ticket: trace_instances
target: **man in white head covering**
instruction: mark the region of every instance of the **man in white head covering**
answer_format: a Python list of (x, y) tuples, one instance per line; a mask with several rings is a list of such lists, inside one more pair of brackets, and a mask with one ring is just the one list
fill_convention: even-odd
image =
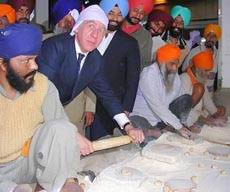
[[(100, 2), (100, 6), (105, 12), (109, 20), (108, 28), (106, 38), (102, 42), (98, 48), (104, 59), (106, 63), (103, 69), (105, 78), (110, 84), (113, 91), (122, 104), (127, 114), (132, 111), (136, 94), (139, 79), (140, 67), (140, 55), (139, 50), (138, 43), (136, 39), (130, 36), (121, 30), (121, 25), (125, 18), (128, 14), (129, 9), (128, 0), (103, 0)], [(100, 101), (97, 101), (96, 108), (95, 120), (94, 120), (90, 135), (92, 140), (95, 140), (99, 138), (104, 136), (113, 134), (113, 130), (118, 126), (109, 115), (105, 108), (103, 106)]]
[[(125, 114), (124, 109), (118, 100), (114, 95), (112, 90), (105, 79), (102, 68), (104, 64), (102, 56), (96, 48), (98, 47), (105, 35), (108, 24), (108, 18), (102, 9), (96, 5), (92, 5), (82, 11), (70, 35), (68, 34), (61, 34), (46, 40), (43, 44), (40, 54), (37, 59), (39, 67), (39, 71), (47, 76), (56, 86), (59, 92), (62, 104), (65, 105), (72, 101), (82, 90), (88, 86), (96, 95), (98, 99), (107, 110), (110, 115), (128, 135), (132, 137), (135, 142), (142, 142), (144, 138), (143, 132), (139, 129), (134, 128)], [(87, 139), (84, 140), (85, 146), (79, 150), (84, 155), (91, 153), (92, 145)]]

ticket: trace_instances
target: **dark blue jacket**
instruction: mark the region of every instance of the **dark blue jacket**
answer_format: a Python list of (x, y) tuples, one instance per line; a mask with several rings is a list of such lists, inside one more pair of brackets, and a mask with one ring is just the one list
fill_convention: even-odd
[[(103, 68), (105, 78), (109, 83), (115, 95), (120, 101), (126, 111), (131, 112), (133, 108), (135, 100), (139, 79), (140, 69), (140, 53), (138, 44), (137, 40), (121, 30), (117, 30), (115, 34), (107, 48), (103, 56), (105, 64)], [(91, 139), (95, 140), (106, 135), (113, 133), (113, 129), (118, 126), (115, 121), (111, 118), (109, 114), (100, 101), (97, 101), (96, 108), (96, 113), (95, 118), (92, 129), (90, 129), (91, 133)]]
[(58, 90), (62, 104), (65, 105), (72, 101), (80, 92), (88, 86), (96, 95), (97, 97), (108, 111), (111, 116), (113, 116), (124, 111), (124, 110), (117, 98), (115, 98), (112, 90), (107, 82), (104, 77), (103, 68), (104, 62), (98, 50), (95, 50), (89, 53), (87, 56), (79, 77), (75, 67), (77, 59), (76, 54), (75, 45), (75, 41), (74, 36), (71, 36), (67, 33), (52, 37), (44, 41), (39, 55), (36, 60), (38, 64), (39, 71), (44, 74), (54, 83)]

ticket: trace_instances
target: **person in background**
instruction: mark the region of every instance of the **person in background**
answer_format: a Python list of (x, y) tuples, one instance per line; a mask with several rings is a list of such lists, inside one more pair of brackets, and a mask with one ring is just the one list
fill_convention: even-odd
[(15, 23), (16, 19), (16, 16), (15, 11), (10, 5), (6, 4), (0, 4), (0, 29), (4, 29), (6, 27), (10, 24), (11, 24)]
[(150, 32), (145, 29), (145, 28), (139, 23), (143, 21), (145, 16), (149, 16), (147, 15), (152, 11), (154, 4), (152, 0), (129, 0), (129, 13), (122, 25), (122, 30), (133, 37), (138, 41), (139, 49), (140, 49), (141, 63), (141, 70), (145, 67), (150, 65), (151, 63), (151, 58), (152, 40)]
[[(128, 13), (129, 7), (127, 0), (102, 0), (100, 3), (100, 7), (104, 10), (107, 15), (109, 22), (108, 28), (105, 39), (102, 42), (98, 48), (103, 57), (105, 64), (103, 70), (106, 80), (110, 85), (115, 95), (121, 103), (127, 115), (131, 112), (134, 104), (139, 79), (140, 69), (140, 55), (139, 50), (138, 43), (135, 38), (130, 36), (121, 30), (121, 25)], [(107, 135), (112, 135), (115, 128), (120, 126), (109, 116), (109, 114), (103, 106), (101, 102), (98, 100), (96, 105), (96, 109), (95, 120), (91, 129), (91, 139), (94, 140)]]
[(151, 33), (153, 43), (152, 46), (152, 52), (151, 50), (152, 56), (152, 60), (155, 61), (155, 54), (157, 49), (166, 44), (166, 43), (162, 38), (167, 30), (171, 27), (173, 20), (171, 16), (167, 13), (161, 10), (154, 9), (149, 15), (148, 17), (146, 26), (147, 30)]
[(183, 35), (184, 29), (184, 28), (188, 26), (190, 22), (191, 18), (191, 10), (186, 7), (182, 7), (184, 6), (176, 5), (178, 6), (174, 6), (171, 11), (171, 15), (173, 19), (173, 22), (171, 28), (165, 34), (163, 38), (166, 42), (176, 44), (181, 50), (181, 55), (179, 63), (180, 67), (181, 65), (188, 54), (189, 54), (190, 50), (186, 41), (184, 38), (184, 33)]
[(35, 0), (8, 0), (8, 4), (12, 6), (15, 9), (16, 13), (16, 23), (28, 23), (26, 24), (30, 23), (30, 15), (34, 9), (35, 5)]
[(70, 32), (75, 24), (76, 20), (75, 18), (78, 18), (79, 13), (77, 13), (81, 11), (83, 5), (82, 4), (81, 0), (67, 0), (69, 1), (63, 0), (58, 0), (53, 6), (51, 10), (51, 21), (55, 26), (54, 33), (57, 34), (61, 33)]
[[(205, 85), (205, 82), (208, 78), (209, 71), (212, 71), (212, 69), (214, 65), (214, 61), (212, 53), (208, 50), (203, 51), (199, 52), (191, 58), (191, 65), (190, 63), (188, 70), (187, 68), (187, 72), (181, 74), (180, 76), (182, 84), (186, 93), (190, 94), (194, 88), (193, 87), (198, 83)], [(226, 122), (225, 116), (224, 118), (225, 113), (215, 105), (208, 91), (207, 87), (204, 86), (205, 91), (201, 101), (197, 105), (195, 108), (193, 108), (188, 119), (188, 123), (192, 130), (194, 130), (198, 131), (200, 127), (198, 123), (206, 124), (214, 126), (223, 126)], [(203, 114), (202, 110), (206, 110), (208, 114), (206, 115)]]
[[(192, 58), (199, 53), (204, 51), (208, 51), (212, 53), (213, 59), (213, 65), (212, 69), (207, 72), (207, 77), (204, 82), (203, 81), (205, 87), (207, 90), (207, 92), (204, 97), (204, 102), (205, 102), (207, 106), (206, 108), (212, 108), (211, 113), (212, 114), (218, 111), (218, 113), (222, 115), (220, 116), (225, 116), (226, 111), (224, 106), (218, 106), (214, 105), (213, 99), (214, 87), (214, 83), (217, 73), (218, 69), (219, 55), (216, 45), (218, 41), (221, 37), (221, 29), (219, 25), (215, 24), (209, 24), (205, 26), (204, 33), (203, 35), (205, 39), (205, 40), (204, 44), (203, 42), (198, 46), (191, 50), (191, 51), (185, 60), (182, 66), (182, 72), (186, 72), (188, 68), (192, 65)], [(209, 111), (205, 110), (203, 110), (203, 115), (206, 116), (210, 114), (210, 109)], [(212, 102), (211, 103), (209, 98), (211, 98)], [(216, 107), (211, 107), (214, 106)]]
[(84, 138), (79, 134), (76, 127), (69, 122), (60, 101), (58, 92), (55, 86), (49, 81), (47, 77), (37, 72), (38, 67), (35, 59), (38, 53), (42, 43), (42, 33), (38, 28), (30, 24), (13, 24), (0, 31), (0, 119), (1, 123), (0, 128), (1, 133), (0, 146), (0, 191), (9, 192), (32, 192), (32, 188), (27, 184), (37, 183), (35, 192), (42, 190), (60, 192), (83, 192), (79, 185), (74, 179), (77, 178), (77, 171), (81, 171), (80, 160), (80, 155), (87, 155), (84, 150), (85, 142)]

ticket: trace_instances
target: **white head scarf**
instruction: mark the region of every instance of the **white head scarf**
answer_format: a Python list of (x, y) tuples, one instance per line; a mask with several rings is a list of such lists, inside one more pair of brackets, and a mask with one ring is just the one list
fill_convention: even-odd
[(101, 22), (105, 27), (107, 30), (108, 22), (109, 22), (107, 17), (104, 11), (97, 5), (92, 5), (83, 10), (80, 14), (70, 34), (71, 36), (75, 35), (75, 31), (82, 23), (83, 22), (89, 20), (95, 20)]

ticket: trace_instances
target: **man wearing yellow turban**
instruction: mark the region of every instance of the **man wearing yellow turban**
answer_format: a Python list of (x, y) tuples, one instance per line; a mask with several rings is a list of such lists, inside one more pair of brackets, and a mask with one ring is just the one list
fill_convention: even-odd
[(141, 58), (141, 70), (145, 67), (151, 64), (151, 56), (152, 42), (152, 38), (150, 32), (145, 29), (141, 24), (141, 23), (144, 19), (144, 17), (149, 15), (148, 14), (152, 11), (154, 5), (152, 0), (129, 0), (129, 11), (128, 15), (124, 21), (122, 26), (122, 30), (135, 38), (138, 42), (140, 50)]
[[(204, 83), (204, 85), (207, 89), (209, 93), (211, 98), (212, 98), (214, 90), (214, 82), (217, 74), (218, 66), (218, 57), (219, 55), (216, 46), (217, 41), (221, 38), (221, 29), (219, 25), (215, 24), (209, 24), (205, 27), (203, 35), (204, 39), (205, 37), (205, 41), (204, 43), (200, 43), (200, 45), (192, 49), (182, 65), (182, 72), (186, 72), (188, 68), (192, 65), (192, 61), (193, 57), (199, 53), (204, 51), (208, 51), (211, 52), (213, 59), (213, 68), (207, 72), (207, 77)], [(221, 110), (220, 114), (225, 115), (223, 107), (219, 107), (218, 110)], [(215, 107), (212, 111), (213, 114), (218, 109), (216, 108)], [(212, 108), (212, 104), (209, 102), (204, 102), (206, 103), (210, 103), (210, 106), (207, 108)]]
[[(199, 94), (197, 94), (197, 90), (194, 90), (194, 93), (185, 95), (178, 73), (179, 60), (181, 52), (179, 48), (175, 45), (171, 44), (167, 44), (157, 50), (156, 55), (156, 62), (142, 70), (140, 77), (139, 85), (133, 111), (130, 115), (130, 118), (133, 124), (137, 127), (144, 128), (148, 124), (155, 130), (155, 134), (151, 135), (158, 138), (160, 134), (156, 131), (166, 127), (167, 125), (180, 132), (179, 133), (188, 138), (190, 135), (190, 131), (185, 127), (186, 119), (192, 107), (194, 107), (199, 101), (202, 96), (202, 92)], [(183, 109), (180, 107), (183, 106)]]
[(16, 16), (15, 11), (10, 5), (6, 4), (0, 4), (0, 29), (4, 29), (7, 25), (14, 23), (15, 23)]
[[(205, 81), (207, 80), (209, 71), (213, 70), (214, 63), (213, 56), (211, 52), (207, 50), (199, 53), (194, 56), (191, 60), (191, 67), (187, 69), (187, 72), (180, 75), (181, 81), (184, 88), (189, 95), (192, 91), (194, 86), (198, 83), (205, 85)], [(225, 118), (223, 117), (225, 113), (225, 109), (222, 107), (216, 107), (207, 88), (207, 87), (204, 86), (204, 94), (201, 101), (199, 103), (191, 112), (189, 117), (189, 121), (190, 125), (194, 124), (196, 121), (202, 119), (202, 122), (205, 123), (213, 125), (218, 126), (224, 125), (225, 121)], [(208, 112), (208, 115), (203, 115), (205, 114), (201, 111), (204, 109)], [(196, 129), (196, 126), (192, 128)]]

